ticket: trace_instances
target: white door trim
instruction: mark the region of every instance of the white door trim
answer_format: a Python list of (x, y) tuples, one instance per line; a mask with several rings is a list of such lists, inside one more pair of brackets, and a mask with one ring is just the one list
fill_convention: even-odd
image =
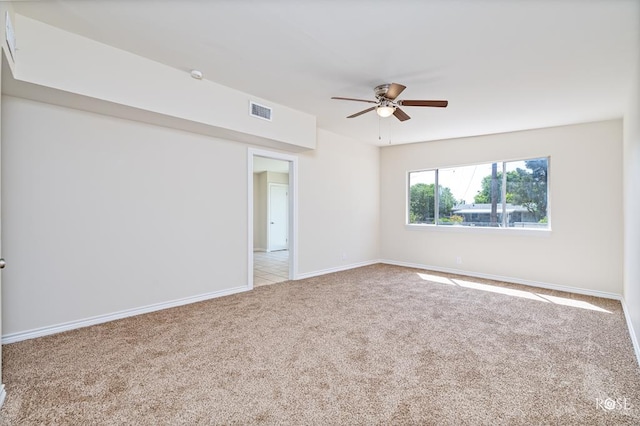
[(298, 157), (293, 155), (286, 154), (254, 148), (248, 148), (247, 178), (248, 188), (247, 194), (248, 208), (248, 242), (247, 247), (248, 257), (248, 263), (247, 268), (248, 274), (247, 285), (249, 289), (253, 289), (253, 237), (254, 233), (253, 220), (254, 207), (253, 198), (253, 162), (255, 156), (270, 158), (289, 162), (289, 258), (289, 279), (296, 279), (298, 272), (298, 237), (297, 233), (298, 227)]

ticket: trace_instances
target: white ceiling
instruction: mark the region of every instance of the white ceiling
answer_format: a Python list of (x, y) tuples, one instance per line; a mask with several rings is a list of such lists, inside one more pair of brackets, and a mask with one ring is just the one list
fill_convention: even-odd
[[(317, 116), (318, 127), (380, 145), (470, 136), (622, 117), (626, 106), (634, 61), (639, 49), (640, 0), (445, 0), (397, 1), (359, 0), (272, 0), (252, 1), (159, 0), (77, 1), (14, 2), (14, 11), (188, 72), (192, 67), (202, 71), (207, 79)], [(331, 96), (373, 99), (373, 86), (394, 81), (408, 86), (399, 99), (449, 99), (449, 108), (403, 107), (412, 119), (402, 123), (394, 118), (381, 119), (373, 112), (349, 120), (344, 117), (368, 107), (365, 103), (331, 100)]]

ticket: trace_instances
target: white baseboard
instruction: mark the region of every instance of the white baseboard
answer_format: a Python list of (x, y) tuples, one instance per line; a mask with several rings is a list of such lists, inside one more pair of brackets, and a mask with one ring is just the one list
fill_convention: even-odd
[(64, 323), (3, 335), (1, 339), (3, 344), (13, 343), (25, 340), (49, 335), (80, 328), (99, 324), (115, 320), (147, 313), (188, 304), (220, 297), (238, 293), (250, 290), (248, 286), (242, 286), (179, 299), (116, 312)]
[(269, 251), (265, 248), (255, 248), (254, 247), (253, 252), (266, 252)]
[(331, 273), (343, 271), (360, 267), (376, 264), (381, 262), (378, 260), (370, 260), (372, 261), (367, 261), (345, 265), (306, 273), (297, 274), (295, 278), (296, 280), (301, 279), (309, 278), (323, 275)]
[(636, 336), (629, 312), (627, 306), (625, 299), (623, 298), (621, 301), (628, 329), (638, 364), (640, 366), (640, 345)]
[(6, 397), (6, 393), (5, 386), (6, 385), (2, 384), (0, 386), (0, 408), (2, 407)]
[(526, 280), (512, 277), (508, 277), (490, 274), (481, 273), (465, 270), (459, 270), (451, 268), (447, 268), (390, 260), (380, 260), (380, 263), (414, 268), (439, 272), (455, 274), (506, 282), (541, 288), (591, 296), (622, 301), (622, 296), (618, 294), (596, 290), (585, 289), (581, 288), (554, 284), (536, 281)]

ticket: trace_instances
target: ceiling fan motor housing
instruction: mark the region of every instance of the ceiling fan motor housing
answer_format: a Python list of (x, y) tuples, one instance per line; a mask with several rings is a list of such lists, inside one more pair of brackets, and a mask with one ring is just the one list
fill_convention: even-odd
[(376, 86), (374, 89), (375, 96), (378, 98), (382, 97), (384, 98), (389, 88), (390, 84), (381, 84), (383, 85)]

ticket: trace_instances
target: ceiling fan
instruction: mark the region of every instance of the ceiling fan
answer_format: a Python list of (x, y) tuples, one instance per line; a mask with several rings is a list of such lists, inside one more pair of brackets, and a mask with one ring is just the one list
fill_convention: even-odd
[(436, 107), (447, 107), (449, 101), (445, 100), (395, 100), (406, 87), (406, 86), (396, 83), (390, 84), (383, 84), (375, 87), (374, 90), (376, 101), (342, 97), (333, 97), (330, 99), (345, 100), (371, 103), (376, 105), (351, 115), (346, 118), (353, 118), (374, 110), (381, 117), (388, 117), (393, 115), (402, 122), (412, 118), (399, 108), (402, 106)]

